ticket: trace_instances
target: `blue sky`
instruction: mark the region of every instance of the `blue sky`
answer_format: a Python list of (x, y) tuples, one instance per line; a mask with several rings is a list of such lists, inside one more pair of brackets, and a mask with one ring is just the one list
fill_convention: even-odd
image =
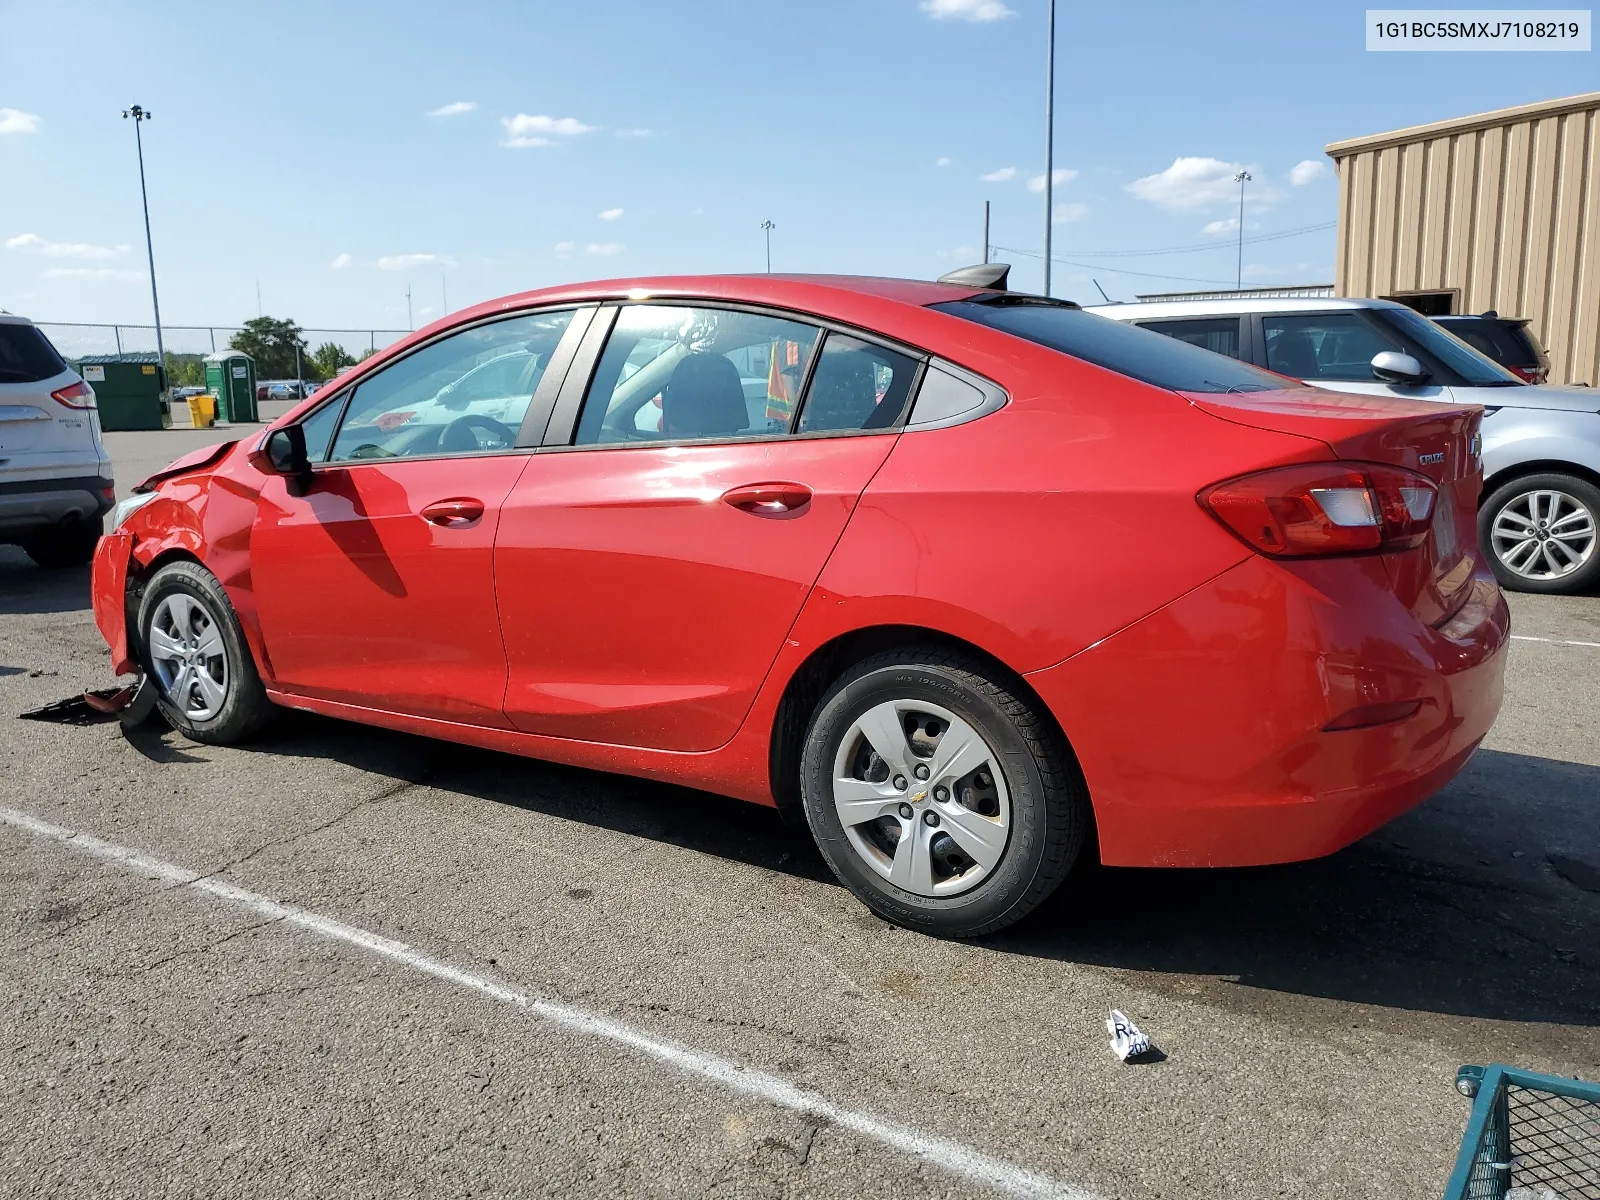
[[(652, 273), (762, 270), (762, 220), (773, 220), (773, 269), (929, 276), (981, 258), (982, 201), (993, 201), (993, 243), (1038, 253), (1044, 201), (1028, 184), (1043, 168), (1044, 0), (592, 0), (588, 3), (103, 4), (54, 1), (0, 7), (0, 307), (52, 321), (150, 320), (132, 124), (118, 114), (135, 101), (155, 113), (144, 134), (163, 317), (170, 323), (235, 323), (264, 310), (312, 326), (405, 327), (408, 284), (417, 325), (467, 303), (558, 281)], [(1233, 280), (1236, 190), (1221, 177), (1248, 166), (1247, 237), (1333, 222), (1337, 186), (1322, 149), (1331, 140), (1597, 88), (1595, 54), (1365, 53), (1363, 3), (1059, 3), (1057, 94), (1057, 255), (1100, 267), (1057, 267), (1056, 294), (1094, 300), (1093, 276), (1115, 297)], [(1248, 282), (1331, 280), (1332, 229), (1244, 247)], [(1221, 247), (1171, 256), (1092, 258), (1092, 252), (1217, 243)], [(1039, 259), (997, 252), (1017, 265), (1013, 286), (1039, 287)]]

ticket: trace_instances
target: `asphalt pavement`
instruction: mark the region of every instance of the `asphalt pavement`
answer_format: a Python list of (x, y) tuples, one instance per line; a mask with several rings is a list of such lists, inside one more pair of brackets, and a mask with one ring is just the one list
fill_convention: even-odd
[[(1458, 1065), (1496, 1061), (1600, 1079), (1600, 599), (1515, 596), (1507, 698), (1499, 723), (1461, 777), (1436, 798), (1350, 849), (1316, 863), (1238, 871), (1087, 870), (1023, 926), (977, 943), (939, 942), (877, 921), (831, 878), (811, 844), (767, 810), (707, 795), (293, 714), (246, 748), (200, 747), (153, 723), (126, 737), (115, 724), (80, 727), (13, 720), (21, 710), (111, 682), (88, 608), (87, 571), (45, 572), (0, 548), (0, 1123), (0, 1195), (792, 1197), (1045, 1195), (1153, 1198), (1438, 1196), (1469, 1111), (1451, 1086)], [(122, 492), (153, 468), (234, 429), (108, 435)], [(1140, 1022), (1167, 1059), (1125, 1067), (1109, 1053), (1103, 1021), (1113, 1006)]]

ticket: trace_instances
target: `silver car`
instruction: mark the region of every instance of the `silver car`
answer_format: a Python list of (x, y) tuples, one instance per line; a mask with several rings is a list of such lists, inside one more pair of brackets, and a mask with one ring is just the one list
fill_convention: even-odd
[(1600, 581), (1600, 390), (1528, 385), (1428, 319), (1401, 304), (1373, 299), (1252, 299), (1096, 305), (1088, 311), (1146, 328), (1333, 390), (1483, 405), (1485, 481), (1478, 518), (1479, 541), (1504, 586), (1523, 591), (1565, 594), (1587, 590)]

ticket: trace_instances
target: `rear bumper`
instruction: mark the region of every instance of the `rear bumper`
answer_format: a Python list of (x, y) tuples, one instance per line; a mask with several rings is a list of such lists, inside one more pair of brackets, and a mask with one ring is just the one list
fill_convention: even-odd
[(95, 622), (110, 650), (113, 672), (120, 675), (134, 672), (139, 668), (132, 654), (127, 636), (126, 591), (128, 570), (132, 545), (132, 535), (119, 529), (104, 536), (98, 542), (92, 565), (91, 584), (91, 601)]
[(114, 483), (110, 477), (87, 476), (83, 477), (0, 481), (0, 532), (12, 535), (57, 524), (70, 519), (95, 519), (105, 514), (115, 503), (107, 495), (108, 491), (114, 494)]
[[(1459, 771), (1490, 727), (1500, 707), (1509, 614), (1491, 576), (1480, 567), (1468, 605), (1440, 630), (1426, 627), (1398, 602), (1378, 560), (1335, 560), (1287, 565), (1254, 557), (1069, 661), (1027, 677), (1061, 722), (1080, 760), (1093, 799), (1103, 862), (1123, 866), (1246, 866), (1319, 858), (1353, 842), (1439, 790)], [(1380, 726), (1329, 732), (1324, 727), (1360, 706), (1418, 701), (1415, 715)]]

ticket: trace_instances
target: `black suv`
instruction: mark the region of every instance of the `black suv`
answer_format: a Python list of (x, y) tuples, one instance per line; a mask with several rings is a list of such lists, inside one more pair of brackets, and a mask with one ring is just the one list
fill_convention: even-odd
[(1549, 357), (1528, 327), (1528, 319), (1501, 317), (1491, 309), (1480, 315), (1457, 315), (1439, 316), (1432, 318), (1449, 332), (1531, 384), (1543, 384), (1548, 376)]

